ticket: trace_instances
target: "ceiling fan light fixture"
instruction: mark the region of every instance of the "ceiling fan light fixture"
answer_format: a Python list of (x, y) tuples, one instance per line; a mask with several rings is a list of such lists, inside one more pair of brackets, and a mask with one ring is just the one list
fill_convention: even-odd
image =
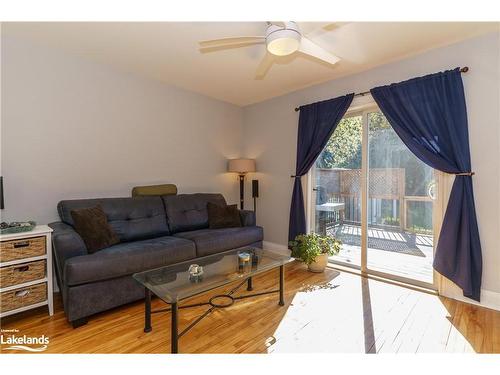
[(300, 41), (294, 38), (284, 37), (286, 38), (278, 38), (272, 41), (268, 42), (267, 49), (271, 54), (279, 56), (284, 56), (292, 54), (298, 50), (300, 45)]
[[(223, 49), (229, 49), (249, 46), (265, 43), (267, 50), (257, 68), (255, 78), (258, 80), (263, 79), (267, 72), (274, 63), (279, 60), (273, 56), (286, 56), (299, 52), (303, 55), (308, 56), (331, 65), (335, 64), (341, 59), (317, 44), (316, 44), (306, 36), (302, 35), (301, 30), (296, 22), (292, 21), (284, 22), (267, 22), (266, 34), (262, 36), (252, 36), (230, 37), (211, 40), (200, 41), (200, 52), (208, 52)], [(294, 59), (282, 60), (281, 63), (289, 62)]]
[(287, 24), (287, 28), (281, 28), (274, 25), (269, 26), (267, 30), (266, 37), (266, 43), (268, 52), (274, 55), (280, 56), (284, 56), (289, 55), (293, 53), (299, 49), (300, 45), (301, 35), (295, 23), (289, 22)]

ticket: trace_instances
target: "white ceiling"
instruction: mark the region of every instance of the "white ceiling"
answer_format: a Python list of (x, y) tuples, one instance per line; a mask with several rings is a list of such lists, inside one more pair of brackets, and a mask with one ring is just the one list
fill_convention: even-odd
[(302, 22), (304, 33), (321, 46), (343, 59), (333, 67), (299, 54), (281, 58), (272, 66), (264, 80), (255, 79), (255, 71), (265, 52), (265, 46), (261, 45), (204, 53), (198, 50), (197, 41), (232, 36), (245, 36), (264, 35), (266, 22), (224, 22), (100, 23), (67, 23), (3, 23), (2, 34), (28, 38), (34, 41), (86, 56), (92, 59), (234, 104), (243, 106), (288, 93), (308, 86), (365, 70), (373, 67), (420, 53), (426, 50), (449, 44), (481, 34), (499, 30), (499, 23), (462, 23), (458, 22), (438, 23), (339, 23), (336, 27), (322, 28), (326, 23)]

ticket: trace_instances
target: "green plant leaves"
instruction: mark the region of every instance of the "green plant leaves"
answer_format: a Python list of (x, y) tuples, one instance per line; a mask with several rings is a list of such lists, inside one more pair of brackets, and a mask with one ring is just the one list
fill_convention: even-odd
[(296, 236), (295, 240), (288, 243), (292, 251), (291, 256), (302, 261), (308, 265), (314, 262), (317, 256), (321, 254), (335, 255), (339, 253), (341, 246), (341, 241), (332, 236), (325, 236), (315, 233), (305, 234)]

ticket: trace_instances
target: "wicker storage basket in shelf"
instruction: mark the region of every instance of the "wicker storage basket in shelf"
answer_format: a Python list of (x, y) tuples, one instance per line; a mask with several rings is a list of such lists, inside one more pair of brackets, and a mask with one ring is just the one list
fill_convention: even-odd
[(44, 278), (46, 273), (46, 261), (44, 260), (37, 261), (19, 264), (14, 265), (0, 268), (0, 286), (3, 288), (13, 285), (20, 284)]
[(47, 285), (44, 281), (44, 283), (36, 284), (28, 287), (16, 289), (10, 291), (2, 292), (0, 295), (0, 299), (1, 313), (27, 306), (35, 304), (43, 301), (47, 299)]
[(6, 262), (14, 260), (34, 257), (44, 255), (46, 251), (45, 242), (46, 240), (44, 236), (40, 236), (42, 237), (37, 237), (13, 240), (4, 241), (0, 242), (0, 262)]

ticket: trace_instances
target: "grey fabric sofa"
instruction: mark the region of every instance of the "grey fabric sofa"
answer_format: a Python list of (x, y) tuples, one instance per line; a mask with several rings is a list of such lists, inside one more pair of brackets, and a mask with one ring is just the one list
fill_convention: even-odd
[[(160, 197), (109, 198), (97, 199), (65, 200), (58, 203), (58, 211), (61, 221), (49, 224), (54, 231), (52, 236), (56, 275), (59, 288), (62, 294), (64, 309), (68, 320), (75, 327), (86, 323), (90, 315), (144, 298), (144, 290), (132, 277), (133, 273), (139, 272), (233, 249), (248, 246), (262, 247), (263, 229), (255, 225), (255, 216), (253, 211), (240, 211), (243, 226), (235, 228), (208, 229), (207, 202), (225, 204), (225, 198), (219, 194), (199, 194), (168, 195)], [(74, 228), (70, 210), (95, 206), (101, 205), (108, 218), (108, 222), (120, 239), (120, 243), (92, 254), (88, 253), (83, 241)]]

